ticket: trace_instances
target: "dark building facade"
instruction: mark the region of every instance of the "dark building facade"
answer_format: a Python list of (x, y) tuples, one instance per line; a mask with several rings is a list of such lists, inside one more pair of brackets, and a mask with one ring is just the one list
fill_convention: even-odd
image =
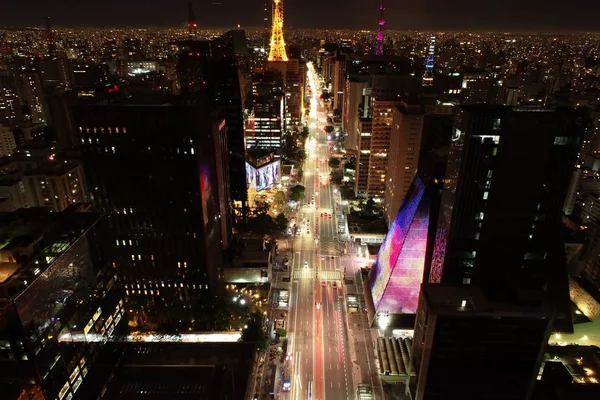
[(226, 121), (230, 187), (232, 205), (231, 209), (238, 215), (245, 215), (248, 201), (245, 173), (245, 165), (246, 151), (244, 141), (244, 106), (246, 95), (244, 72), (244, 50), (245, 36), (243, 31), (231, 31), (212, 42), (200, 41), (179, 42), (180, 50), (177, 67), (180, 88), (182, 95), (192, 98), (206, 96), (210, 101), (211, 110)]
[(107, 220), (102, 214), (88, 212), (66, 211), (58, 213), (40, 208), (28, 208), (9, 213), (0, 213), (0, 233), (2, 240), (0, 253), (0, 397), (7, 400), (18, 399), (60, 399), (75, 398), (85, 378), (99, 355), (102, 345), (113, 332), (124, 314), (124, 304), (119, 283), (110, 262), (109, 238)]
[(496, 106), (465, 106), (457, 113), (450, 150), (430, 281), (454, 284), (479, 284), (487, 295), (498, 300), (509, 300), (533, 296), (546, 291), (554, 293), (557, 300), (568, 302), (568, 293), (561, 219), (561, 213), (572, 169), (582, 136), (582, 120), (579, 112), (571, 109), (519, 108)]
[(477, 285), (457, 286), (438, 284), (423, 284), (419, 300), (410, 365), (414, 365), (416, 378), (409, 386), (413, 400), (453, 399), (459, 398), (470, 400), (493, 399), (520, 400), (527, 399), (531, 396), (549, 335), (552, 322), (552, 311), (546, 302), (524, 307), (520, 304), (489, 301)]
[(190, 302), (219, 290), (222, 264), (222, 250), (227, 247), (230, 233), (229, 188), (225, 122), (213, 118), (201, 102), (195, 104), (176, 98), (147, 103), (126, 102), (113, 104), (83, 105), (76, 107), (74, 114), (83, 159), (93, 204), (107, 213), (112, 230), (115, 267), (125, 284), (126, 294), (137, 299), (143, 305), (155, 310), (164, 310), (179, 306), (187, 308)]

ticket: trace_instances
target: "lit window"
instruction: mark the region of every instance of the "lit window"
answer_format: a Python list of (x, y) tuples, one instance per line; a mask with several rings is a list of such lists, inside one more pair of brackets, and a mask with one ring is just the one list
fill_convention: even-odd
[(484, 191), (483, 195), (483, 199), (486, 200), (488, 199), (488, 196), (489, 192), (488, 191)]

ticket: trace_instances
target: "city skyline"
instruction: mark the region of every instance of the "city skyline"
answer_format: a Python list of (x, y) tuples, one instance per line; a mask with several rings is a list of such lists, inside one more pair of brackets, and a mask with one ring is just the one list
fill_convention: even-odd
[[(600, 10), (600, 5), (588, 1), (585, 14), (577, 9), (558, 10), (552, 3), (537, 1), (521, 3), (516, 0), (508, 0), (499, 5), (490, 1), (473, 4), (468, 0), (459, 0), (451, 3), (437, 2), (430, 4), (404, 4), (388, 1), (386, 5), (386, 30), (495, 30), (528, 31), (600, 31), (600, 25), (595, 17)], [(186, 23), (186, 1), (148, 0), (142, 8), (140, 3), (132, 2), (128, 7), (115, 0), (105, 0), (100, 7), (93, 7), (88, 3), (66, 0), (56, 4), (41, 0), (28, 1), (26, 7), (15, 0), (8, 0), (0, 17), (0, 27), (27, 27), (43, 25), (44, 17), (51, 16), (55, 27), (184, 27)], [(288, 0), (285, 4), (286, 19), (285, 29), (303, 28), (342, 29), (363, 29), (376, 30), (379, 17), (379, 1), (349, 0), (331, 0), (324, 4), (315, 0)], [(247, 29), (264, 27), (263, 16), (264, 1), (218, 0), (197, 1), (194, 3), (199, 29), (230, 28), (238, 25)], [(160, 13), (161, 19), (155, 18)]]

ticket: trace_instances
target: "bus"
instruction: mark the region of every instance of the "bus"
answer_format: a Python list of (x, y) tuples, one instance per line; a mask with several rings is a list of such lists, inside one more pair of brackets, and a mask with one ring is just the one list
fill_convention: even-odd
[(308, 381), (307, 390), (307, 400), (313, 400), (313, 383), (312, 381)]

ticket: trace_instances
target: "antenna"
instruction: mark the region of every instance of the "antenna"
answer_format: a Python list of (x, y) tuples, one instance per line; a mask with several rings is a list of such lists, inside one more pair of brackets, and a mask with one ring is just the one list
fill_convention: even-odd
[(194, 12), (193, 8), (193, 4), (192, 0), (188, 0), (188, 35), (191, 37), (196, 37), (197, 35), (197, 23)]
[(385, 24), (384, 14), (385, 8), (384, 4), (384, 0), (381, 1), (380, 10), (380, 17), (378, 25), (379, 25), (377, 37), (376, 54), (377, 55), (382, 55), (384, 54), (383, 47), (384, 37), (383, 28)]

